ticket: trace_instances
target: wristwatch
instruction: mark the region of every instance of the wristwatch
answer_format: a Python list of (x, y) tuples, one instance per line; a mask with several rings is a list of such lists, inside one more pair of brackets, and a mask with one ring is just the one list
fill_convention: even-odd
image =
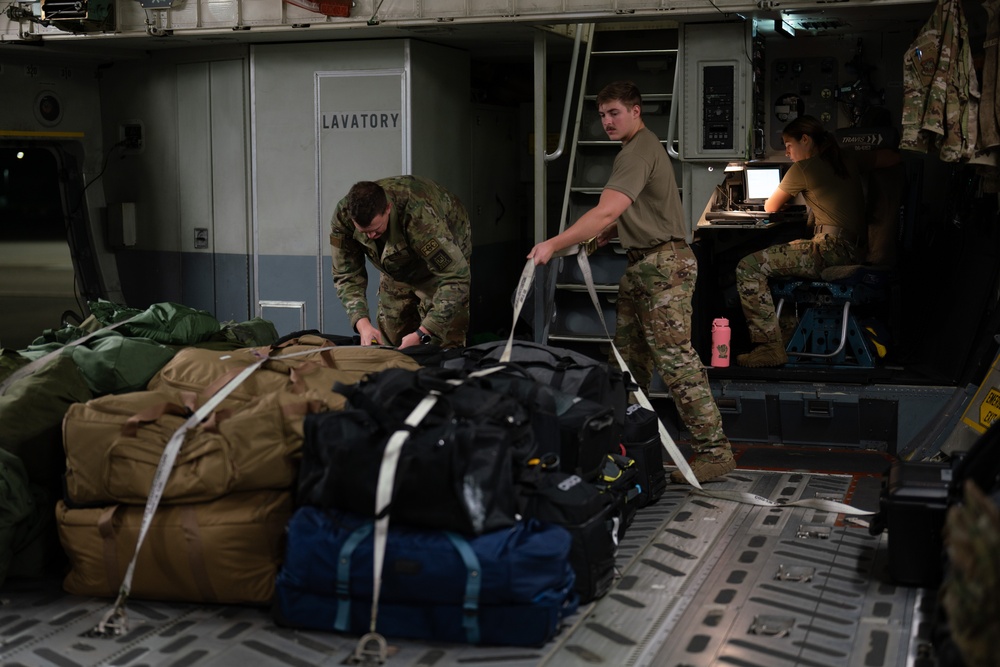
[(426, 333), (418, 328), (415, 332), (418, 336), (420, 344), (429, 344), (432, 342), (432, 338), (430, 334)]

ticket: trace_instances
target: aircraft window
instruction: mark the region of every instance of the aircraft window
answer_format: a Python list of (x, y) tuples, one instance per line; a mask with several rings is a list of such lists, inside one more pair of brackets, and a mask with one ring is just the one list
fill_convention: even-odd
[(29, 147), (6, 147), (0, 147), (0, 241), (66, 241), (66, 236), (56, 157), (49, 150)]
[(46, 329), (61, 328), (64, 313), (82, 311), (76, 295), (74, 263), (69, 246), (64, 213), (61, 176), (62, 162), (51, 147), (3, 143), (0, 147), (0, 310), (5, 314), (0, 320), (0, 348), (22, 350)]

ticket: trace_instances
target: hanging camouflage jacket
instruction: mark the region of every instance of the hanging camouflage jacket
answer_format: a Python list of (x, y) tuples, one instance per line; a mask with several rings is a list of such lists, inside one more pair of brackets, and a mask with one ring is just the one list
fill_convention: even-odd
[(968, 29), (961, 3), (957, 0), (939, 0), (937, 7), (903, 57), (903, 103), (901, 149), (926, 153), (935, 151), (943, 162), (960, 162), (973, 156), (977, 140), (978, 109), (980, 96), (976, 72), (973, 66), (968, 37)]

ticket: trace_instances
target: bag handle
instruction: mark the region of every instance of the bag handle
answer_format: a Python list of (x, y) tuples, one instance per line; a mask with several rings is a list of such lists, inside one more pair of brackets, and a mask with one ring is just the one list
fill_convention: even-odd
[(125, 437), (135, 437), (142, 425), (154, 422), (168, 414), (183, 417), (189, 417), (195, 410), (190, 406), (165, 401), (148, 407), (130, 416), (121, 426), (121, 435)]

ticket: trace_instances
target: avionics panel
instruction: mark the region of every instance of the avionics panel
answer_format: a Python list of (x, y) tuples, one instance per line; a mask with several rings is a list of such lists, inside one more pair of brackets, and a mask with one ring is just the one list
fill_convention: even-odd
[(752, 72), (748, 60), (748, 27), (746, 21), (714, 23), (694, 23), (683, 26), (682, 45), (683, 78), (681, 155), (684, 160), (729, 160), (749, 157), (749, 125), (752, 121)]
[(702, 113), (700, 119), (702, 126), (701, 149), (716, 150), (732, 149), (734, 145), (735, 87), (735, 64), (730, 62), (719, 64), (702, 63), (698, 73), (701, 80), (699, 88), (702, 96)]

